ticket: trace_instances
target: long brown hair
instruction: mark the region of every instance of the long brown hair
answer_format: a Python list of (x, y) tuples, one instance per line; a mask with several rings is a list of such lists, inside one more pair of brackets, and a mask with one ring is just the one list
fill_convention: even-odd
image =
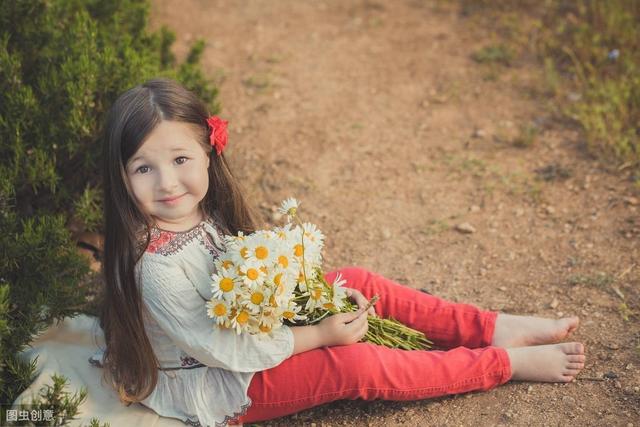
[[(104, 377), (118, 392), (121, 401), (127, 404), (144, 400), (156, 387), (158, 376), (158, 362), (144, 328), (142, 296), (140, 286), (135, 277), (134, 270), (150, 240), (151, 219), (140, 209), (131, 193), (126, 173), (126, 164), (156, 126), (163, 121), (178, 121), (192, 124), (204, 146), (211, 150), (208, 140), (209, 131), (206, 121), (209, 115), (205, 105), (192, 93), (178, 83), (168, 79), (158, 78), (129, 89), (118, 98), (108, 113), (103, 133), (103, 172), (105, 244), (103, 269), (105, 281), (100, 321), (105, 336)], [(201, 204), (203, 212), (217, 221), (225, 233), (254, 232), (256, 227), (256, 213), (247, 203), (223, 155), (219, 156), (213, 151), (210, 157), (208, 190)], [(146, 230), (146, 241), (139, 241), (140, 230)]]

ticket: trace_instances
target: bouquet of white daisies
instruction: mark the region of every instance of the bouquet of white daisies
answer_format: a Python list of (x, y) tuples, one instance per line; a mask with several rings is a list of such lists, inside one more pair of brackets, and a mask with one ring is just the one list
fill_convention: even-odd
[[(307, 325), (316, 323), (328, 315), (356, 310), (357, 306), (349, 301), (344, 286), (346, 282), (339, 273), (331, 285), (326, 282), (321, 266), (324, 236), (314, 224), (302, 222), (298, 216), (299, 201), (289, 198), (282, 203), (279, 211), (287, 217), (287, 222), (284, 226), (245, 235), (241, 232), (236, 236), (225, 236), (225, 252), (215, 260), (216, 271), (212, 276), (212, 299), (206, 303), (207, 315), (214, 320), (215, 327), (232, 328), (238, 333), (269, 335), (283, 325)], [(375, 316), (368, 316), (369, 329), (363, 340), (394, 348), (413, 349), (428, 349), (432, 343), (420, 332), (407, 327), (393, 319), (382, 319)], [(377, 301), (377, 295), (370, 302), (370, 306)]]

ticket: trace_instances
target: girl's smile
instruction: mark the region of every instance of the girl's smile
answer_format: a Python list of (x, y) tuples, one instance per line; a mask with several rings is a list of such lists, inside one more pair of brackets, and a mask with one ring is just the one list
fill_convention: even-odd
[(209, 156), (204, 146), (199, 142), (195, 126), (189, 123), (173, 121), (163, 121), (156, 126), (129, 161), (126, 168), (129, 181), (136, 200), (142, 210), (153, 217), (159, 227), (171, 231), (182, 231), (187, 230), (198, 224), (203, 219), (200, 204), (207, 192), (209, 184), (208, 172)]
[(178, 203), (184, 195), (185, 194), (173, 197), (169, 197), (164, 199), (158, 200), (161, 202), (170, 205), (174, 205)]

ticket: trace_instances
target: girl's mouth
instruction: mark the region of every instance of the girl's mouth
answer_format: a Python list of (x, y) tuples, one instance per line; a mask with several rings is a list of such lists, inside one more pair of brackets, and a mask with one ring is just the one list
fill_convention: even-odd
[(176, 204), (184, 195), (183, 193), (183, 195), (172, 197), (161, 199), (159, 201), (166, 204)]

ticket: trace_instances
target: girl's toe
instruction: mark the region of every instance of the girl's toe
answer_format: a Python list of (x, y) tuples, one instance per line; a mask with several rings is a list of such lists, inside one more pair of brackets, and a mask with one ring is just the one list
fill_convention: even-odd
[(569, 362), (578, 363), (584, 363), (586, 359), (586, 358), (584, 354), (570, 354), (566, 357)]

